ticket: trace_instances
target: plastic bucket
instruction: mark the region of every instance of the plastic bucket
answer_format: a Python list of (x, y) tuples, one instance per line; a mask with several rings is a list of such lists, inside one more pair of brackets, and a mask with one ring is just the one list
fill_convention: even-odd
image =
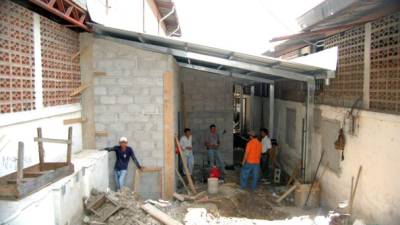
[(208, 193), (210, 194), (214, 194), (218, 193), (218, 178), (208, 178), (208, 182), (207, 180), (208, 186)]
[[(308, 194), (310, 190), (310, 184), (299, 184), (295, 190), (295, 205), (299, 207), (303, 207), (307, 198)], [(320, 203), (320, 187), (318, 183), (315, 183), (312, 189), (307, 203), (307, 207), (311, 208), (315, 208), (319, 207)]]

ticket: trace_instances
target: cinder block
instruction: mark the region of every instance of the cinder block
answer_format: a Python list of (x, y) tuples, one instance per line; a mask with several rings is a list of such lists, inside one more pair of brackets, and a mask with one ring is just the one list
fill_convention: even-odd
[(100, 101), (101, 104), (105, 104), (106, 105), (111, 104), (115, 104), (116, 102), (116, 97), (114, 96), (101, 96)]
[(119, 86), (114, 86), (116, 87), (108, 87), (108, 95), (122, 95), (124, 90)]
[(142, 113), (143, 111), (143, 110), (142, 106), (135, 104), (131, 104), (127, 106), (127, 111), (131, 113)]
[(107, 95), (107, 91), (106, 87), (100, 87), (98, 86), (94, 88), (94, 91), (95, 95)]
[(133, 79), (131, 78), (119, 78), (118, 80), (118, 84), (122, 86), (129, 86), (133, 85)]
[(117, 103), (122, 104), (129, 104), (133, 103), (133, 98), (130, 96), (118, 96), (117, 99)]
[(141, 104), (146, 103), (150, 103), (151, 101), (150, 102), (151, 98), (148, 96), (144, 96), (138, 95), (140, 96), (134, 96), (134, 103)]

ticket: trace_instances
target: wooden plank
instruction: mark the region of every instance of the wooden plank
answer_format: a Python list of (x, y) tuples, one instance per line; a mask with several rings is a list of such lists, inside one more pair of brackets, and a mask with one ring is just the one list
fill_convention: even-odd
[(50, 143), (65, 144), (71, 144), (72, 142), (68, 140), (62, 139), (45, 138), (39, 138), (35, 137), (34, 140), (36, 142), (41, 143), (46, 142)]
[(17, 184), (21, 184), (24, 177), (23, 171), (24, 165), (24, 146), (23, 142), (19, 142), (18, 144), (18, 148), (17, 169)]
[(135, 171), (134, 187), (134, 191), (137, 193), (139, 193), (140, 183), (141, 176), (140, 171), (141, 170), (137, 169)]
[(80, 118), (65, 119), (63, 122), (64, 125), (67, 125), (79, 123), (83, 123), (87, 121), (87, 119), (86, 118), (78, 117)]
[[(70, 164), (66, 166), (60, 166), (61, 165), (65, 165), (65, 163), (49, 163), (51, 164), (58, 165), (59, 167), (53, 171), (46, 173), (36, 177), (30, 178), (25, 178), (19, 185), (8, 176), (6, 183), (4, 183), (5, 176), (1, 178), (2, 181), (0, 185), (0, 199), (19, 199), (39, 190), (48, 185), (57, 181), (62, 178), (71, 174), (74, 172), (74, 165)], [(41, 166), (38, 164), (25, 169), (25, 170), (35, 168), (37, 169)], [(10, 182), (14, 184), (6, 184)], [(15, 172), (14, 175), (15, 178)]]
[(161, 172), (162, 170), (162, 168), (160, 167), (144, 167), (141, 172)]
[(187, 193), (190, 194), (190, 192), (183, 178), (177, 169), (175, 168), (176, 175), (177, 175), (179, 180), (180, 180), (184, 187)]
[(353, 205), (355, 197), (356, 191), (358, 186), (359, 180), (362, 170), (362, 166), (360, 166), (358, 172), (354, 187), (354, 190), (352, 190), (352, 195), (350, 200), (349, 209), (349, 214), (351, 215), (352, 213)]
[[(39, 159), (39, 167), (42, 172), (43, 169), (44, 159), (44, 155), (43, 142), (41, 140), (39, 141), (38, 142)], [(38, 128), (37, 129), (37, 133), (38, 139), (40, 139), (44, 138), (42, 136), (42, 131), (40, 127)]]
[(288, 188), (293, 181), (296, 180), (297, 176), (298, 178), (299, 171), (301, 167), (302, 163), (301, 159), (299, 163), (299, 165), (298, 163), (292, 172), (290, 177), (287, 183), (286, 187)]
[(297, 188), (297, 184), (294, 185), (289, 189), (280, 197), (275, 201), (278, 203), (279, 203), (284, 199)]
[(68, 164), (71, 163), (72, 146), (72, 133), (73, 129), (74, 128), (70, 127), (68, 129), (68, 137), (67, 152), (67, 159), (66, 161)]
[(181, 195), (175, 192), (174, 194), (173, 192), (173, 197), (179, 200), (180, 201), (184, 201), (185, 200), (184, 196)]
[(189, 175), (190, 173), (188, 167), (187, 168), (186, 158), (183, 152), (179, 142), (178, 137), (175, 137), (175, 141), (180, 154), (179, 154), (182, 160), (183, 167), (185, 172), (189, 187), (192, 193), (195, 194), (197, 193), (190, 175)]
[(145, 204), (141, 206), (141, 208), (153, 217), (162, 223), (166, 225), (182, 225), (181, 223), (175, 220), (160, 210), (154, 206), (148, 203)]
[(81, 52), (80, 49), (79, 51), (75, 53), (71, 56), (71, 60), (73, 60), (79, 56)]
[(95, 136), (100, 137), (107, 137), (108, 136), (108, 132), (106, 131), (96, 131), (95, 134)]
[(96, 71), (92, 74), (94, 74), (94, 76), (105, 76), (108, 74), (106, 72)]
[(69, 95), (69, 97), (74, 97), (79, 95), (90, 86), (87, 84), (82, 84), (82, 85), (72, 91)]
[(163, 75), (164, 98), (163, 103), (163, 118), (164, 132), (163, 130), (164, 136), (164, 166), (165, 188), (163, 196), (167, 199), (172, 199), (173, 194), (175, 185), (174, 178), (175, 156), (173, 140), (174, 140), (174, 123), (173, 119), (174, 115), (173, 105), (174, 107), (173, 98), (173, 80), (174, 74), (170, 72), (165, 72)]

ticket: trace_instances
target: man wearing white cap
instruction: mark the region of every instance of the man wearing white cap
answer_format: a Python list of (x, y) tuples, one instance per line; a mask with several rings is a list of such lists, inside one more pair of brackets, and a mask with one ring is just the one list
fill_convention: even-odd
[(138, 169), (142, 170), (143, 168), (139, 163), (135, 156), (135, 155), (131, 147), (127, 146), (128, 142), (128, 141), (126, 137), (121, 137), (119, 141), (119, 145), (109, 148), (105, 148), (105, 150), (110, 151), (115, 151), (116, 155), (116, 162), (114, 168), (114, 177), (116, 185), (117, 190), (121, 189), (124, 185), (125, 181), (125, 177), (127, 173), (128, 164), (131, 157), (135, 164)]

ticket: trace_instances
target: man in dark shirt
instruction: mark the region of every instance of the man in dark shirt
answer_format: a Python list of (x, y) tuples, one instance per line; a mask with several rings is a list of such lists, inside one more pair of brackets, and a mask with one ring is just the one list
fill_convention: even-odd
[(121, 189), (124, 185), (125, 181), (125, 177), (127, 173), (127, 169), (130, 158), (134, 161), (135, 164), (138, 169), (142, 170), (143, 168), (139, 163), (135, 156), (133, 151), (131, 147), (127, 146), (128, 142), (126, 137), (121, 137), (119, 143), (120, 144), (110, 148), (106, 148), (104, 149), (110, 152), (111, 151), (115, 151), (116, 155), (116, 162), (114, 168), (114, 177), (116, 185), (117, 190)]

